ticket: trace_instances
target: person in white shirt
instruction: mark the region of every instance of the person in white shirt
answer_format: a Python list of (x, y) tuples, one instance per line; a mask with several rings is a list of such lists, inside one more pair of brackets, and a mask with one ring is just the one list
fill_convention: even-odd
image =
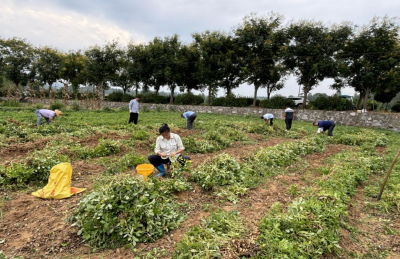
[(135, 124), (137, 124), (138, 120), (139, 110), (139, 103), (140, 97), (138, 96), (136, 96), (136, 98), (131, 100), (129, 104), (129, 108), (130, 116), (128, 124), (132, 122)]
[(156, 139), (156, 145), (154, 150), (157, 155), (150, 155), (148, 158), (149, 162), (155, 167), (156, 167), (159, 173), (156, 177), (161, 177), (166, 174), (164, 164), (170, 164), (172, 158), (176, 158), (179, 163), (183, 166), (185, 164), (186, 160), (190, 160), (190, 157), (186, 156), (181, 156), (181, 153), (184, 149), (180, 136), (176, 134), (170, 132), (170, 129), (167, 124), (164, 123), (159, 129), (160, 136)]
[(270, 122), (270, 126), (273, 126), (273, 118), (274, 118), (273, 114), (268, 113), (263, 115), (259, 118), (263, 119), (264, 123), (267, 124), (269, 120)]
[(286, 106), (286, 108), (284, 112), (284, 116), (286, 127), (286, 131), (290, 130), (292, 125), (292, 122), (294, 118), (294, 111), (288, 106)]

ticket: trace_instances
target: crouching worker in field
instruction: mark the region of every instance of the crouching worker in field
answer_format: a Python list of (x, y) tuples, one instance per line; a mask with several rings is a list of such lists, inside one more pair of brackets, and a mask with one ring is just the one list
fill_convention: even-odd
[(335, 127), (335, 123), (332, 121), (316, 121), (312, 123), (314, 124), (312, 125), (317, 126), (319, 127), (317, 133), (320, 133), (325, 131), (328, 130), (328, 136), (333, 136), (333, 134), (332, 133)]
[(55, 116), (60, 117), (61, 117), (62, 112), (60, 110), (56, 109), (55, 111), (44, 109), (38, 109), (40, 110), (36, 110), (35, 113), (37, 117), (37, 126), (39, 126), (41, 125), (41, 121), (42, 117), (46, 119), (47, 124), (54, 121)]
[(180, 136), (176, 134), (170, 132), (170, 129), (167, 124), (164, 123), (159, 129), (160, 136), (157, 138), (156, 143), (155, 151), (156, 155), (150, 155), (148, 158), (149, 162), (160, 172), (156, 177), (161, 177), (166, 174), (164, 164), (171, 165), (171, 159), (176, 159), (182, 166), (186, 164), (186, 160), (190, 160), (190, 157), (186, 156), (181, 156), (181, 153), (184, 149)]
[(192, 111), (188, 111), (183, 113), (182, 112), (181, 117), (186, 119), (187, 121), (187, 129), (193, 129), (193, 125), (194, 121), (197, 117), (197, 114), (194, 112)]
[(259, 118), (263, 119), (264, 123), (267, 124), (269, 120), (270, 122), (270, 126), (273, 126), (273, 118), (274, 118), (273, 114), (268, 113), (263, 115)]

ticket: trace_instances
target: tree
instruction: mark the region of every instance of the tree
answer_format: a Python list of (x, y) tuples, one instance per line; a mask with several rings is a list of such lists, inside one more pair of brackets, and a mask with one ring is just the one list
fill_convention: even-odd
[(337, 26), (334, 26), (330, 29), (320, 22), (308, 21), (299, 21), (301, 22), (291, 24), (287, 29), (287, 33), (289, 42), (285, 47), (285, 55), (284, 62), (294, 73), (297, 78), (298, 84), (303, 86), (304, 98), (303, 103), (307, 104), (307, 94), (321, 81), (327, 78), (332, 78), (336, 77), (338, 73), (339, 65), (334, 56), (346, 43), (352, 31), (351, 27), (345, 24)]
[(258, 17), (254, 15), (246, 16), (243, 21), (235, 31), (236, 36), (237, 36), (243, 64), (242, 65), (241, 76), (243, 80), (250, 84), (254, 84), (254, 91), (253, 106), (256, 106), (257, 92), (262, 85), (269, 86), (275, 86), (281, 78), (281, 72), (286, 71), (283, 69), (276, 70), (281, 58), (281, 49), (287, 41), (284, 33), (279, 29), (284, 17), (278, 14), (271, 13), (269, 17)]
[(36, 49), (37, 59), (35, 63), (35, 67), (37, 72), (37, 79), (43, 84), (48, 84), (50, 90), (52, 89), (52, 85), (61, 78), (59, 74), (62, 62), (63, 57), (63, 53), (57, 50), (47, 46)]
[(61, 68), (59, 72), (59, 77), (64, 80), (65, 80), (64, 87), (67, 87), (70, 82), (72, 85), (73, 94), (78, 93), (79, 85), (85, 83), (85, 74), (86, 56), (82, 54), (80, 50), (77, 51), (71, 51), (63, 56), (61, 64)]
[(129, 60), (127, 51), (123, 50), (122, 49), (119, 58), (119, 66), (116, 72), (116, 76), (112, 79), (112, 81), (115, 85), (121, 87), (123, 90), (124, 95), (126, 93), (128, 89), (132, 88), (133, 84), (136, 82), (136, 78), (132, 77), (129, 73), (129, 68), (128, 70), (130, 60)]
[(2, 75), (13, 83), (18, 87), (21, 83), (26, 84), (33, 72), (32, 62), (34, 57), (34, 50), (30, 43), (23, 39), (17, 38), (14, 37), (6, 40), (0, 39), (0, 74)]
[(85, 72), (87, 76), (87, 82), (95, 86), (100, 90), (102, 90), (104, 96), (104, 91), (108, 87), (107, 82), (115, 80), (117, 75), (117, 71), (120, 67), (120, 62), (121, 50), (118, 45), (118, 41), (113, 41), (103, 46), (95, 46), (85, 51), (86, 59)]
[(203, 85), (207, 85), (208, 91), (208, 104), (211, 104), (211, 100), (215, 97), (219, 86), (221, 86), (226, 74), (224, 70), (226, 55), (224, 44), (225, 39), (227, 36), (223, 33), (217, 31), (213, 32), (207, 31), (201, 34), (197, 33), (191, 35), (194, 39), (193, 46), (199, 51), (200, 55), (200, 61), (198, 62), (199, 74), (199, 80)]
[(181, 50), (182, 60), (186, 65), (182, 72), (182, 84), (179, 91), (184, 92), (185, 88), (189, 94), (193, 90), (197, 90), (204, 91), (205, 87), (201, 80), (200, 61), (200, 53), (199, 49), (197, 49), (195, 44), (186, 45), (182, 46)]
[(149, 64), (149, 53), (148, 49), (145, 44), (135, 44), (132, 42), (129, 43), (126, 55), (127, 61), (127, 67), (126, 67), (129, 77), (135, 84), (135, 90), (137, 96), (139, 87), (140, 82), (147, 86), (149, 78), (150, 78), (151, 68)]
[(345, 47), (345, 52), (340, 56), (344, 65), (342, 76), (348, 85), (354, 87), (356, 91), (360, 92), (360, 101), (363, 96), (363, 108), (367, 109), (367, 103), (370, 93), (375, 92), (388, 92), (397, 87), (400, 75), (400, 68), (399, 27), (395, 22), (395, 19), (385, 18), (375, 18), (370, 22), (368, 26), (362, 27), (357, 33), (352, 41)]

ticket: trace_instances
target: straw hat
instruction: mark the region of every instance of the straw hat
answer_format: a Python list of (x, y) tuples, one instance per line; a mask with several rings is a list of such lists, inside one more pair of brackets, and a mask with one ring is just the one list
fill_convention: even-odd
[(55, 113), (57, 117), (61, 117), (62, 113), (60, 110), (56, 109), (55, 112)]

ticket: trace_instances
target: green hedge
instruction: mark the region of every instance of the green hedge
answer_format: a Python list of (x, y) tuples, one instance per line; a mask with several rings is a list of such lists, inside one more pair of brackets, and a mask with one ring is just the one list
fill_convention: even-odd
[(321, 110), (337, 110), (335, 111), (351, 110), (353, 106), (353, 104), (348, 100), (339, 96), (332, 96), (324, 97), (326, 96), (321, 96), (314, 100), (311, 104), (314, 109)]
[(283, 109), (287, 106), (291, 107), (295, 107), (295, 105), (294, 101), (283, 96), (278, 95), (271, 98), (269, 99), (271, 100), (262, 100), (259, 105), (260, 107), (264, 108), (279, 109)]
[(180, 95), (176, 96), (174, 104), (184, 105), (199, 105), (204, 103), (205, 99), (203, 96), (199, 95), (195, 95), (191, 93), (187, 93)]
[[(224, 97), (214, 98), (211, 103), (212, 106), (218, 106), (237, 107), (245, 107), (252, 106), (253, 104), (253, 98), (242, 97), (228, 96), (229, 97)], [(257, 100), (256, 102), (256, 106), (258, 106), (260, 102), (260, 100)]]

